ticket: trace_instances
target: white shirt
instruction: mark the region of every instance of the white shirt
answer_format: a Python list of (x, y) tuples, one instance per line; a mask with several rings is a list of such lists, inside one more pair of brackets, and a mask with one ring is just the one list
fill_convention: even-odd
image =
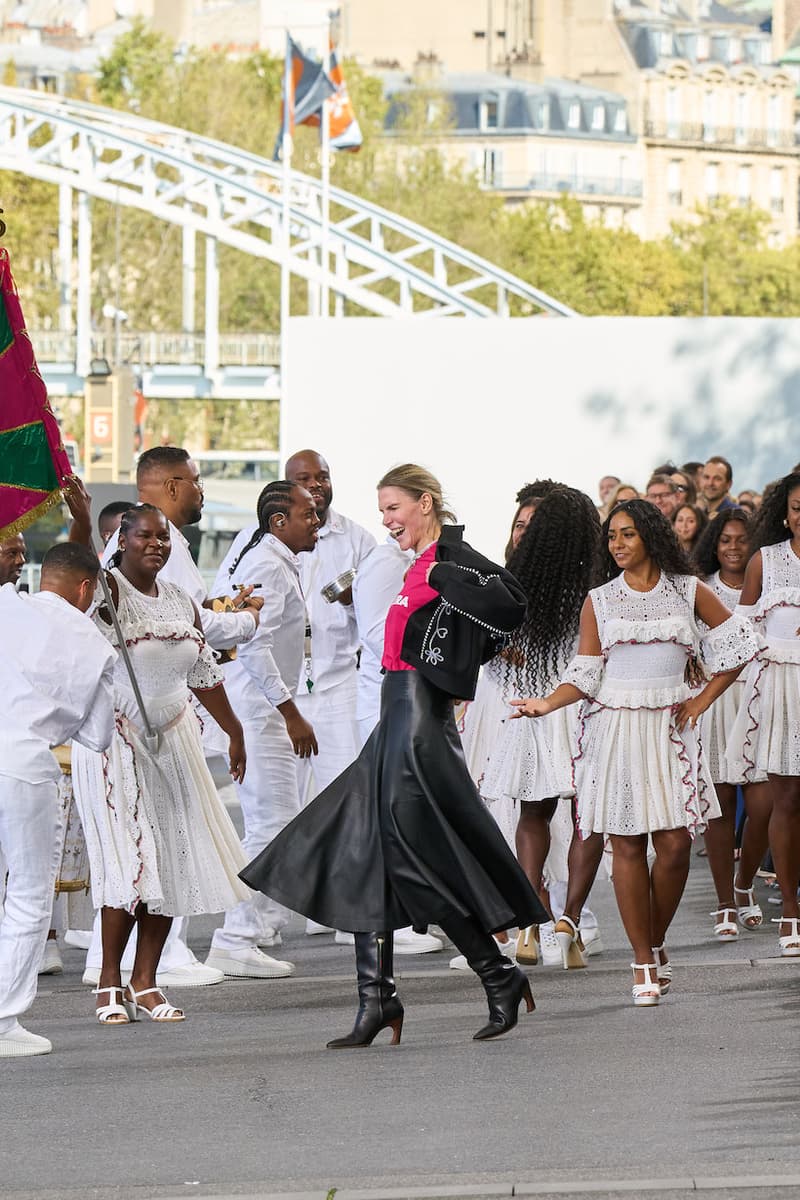
[(252, 719), (294, 697), (302, 669), (306, 620), (304, 600), (300, 582), (300, 559), (270, 533), (244, 555), (232, 576), (228, 572), (257, 527), (250, 526), (238, 535), (220, 566), (213, 589), (216, 595), (230, 594), (233, 583), (262, 585), (255, 593), (265, 599), (255, 637), (238, 648), (236, 660), (224, 666), (226, 690), (240, 719)]
[[(160, 577), (183, 588), (191, 597), (198, 610), (204, 635), (209, 645), (216, 650), (230, 649), (247, 641), (254, 636), (256, 626), (254, 617), (249, 612), (217, 613), (203, 607), (207, 597), (207, 589), (201, 574), (191, 555), (188, 542), (179, 529), (170, 521), (171, 552), (167, 561), (159, 573)], [(111, 556), (117, 551), (119, 530), (112, 534), (103, 552), (101, 563), (107, 568)]]
[(112, 677), (116, 653), (88, 617), (55, 593), (44, 591), (32, 596), (17, 592), (11, 583), (0, 588), (0, 692), (3, 698), (3, 716), (0, 725), (0, 774), (34, 784), (60, 778), (60, 768), (49, 748), (73, 739), (93, 751), (104, 751), (111, 741), (114, 725)]
[[(327, 690), (342, 682), (355, 671), (360, 640), (353, 607), (336, 602), (330, 604), (321, 596), (321, 589), (349, 569), (358, 569), (377, 544), (373, 534), (329, 508), (325, 524), (319, 528), (316, 552), (301, 556), (301, 581), (310, 617), (312, 658), (311, 676), (315, 694)], [(301, 696), (306, 692), (304, 671), (298, 682)]]
[(357, 713), (359, 719), (378, 713), (380, 705), (380, 693), (382, 681), (381, 664), (383, 654), (385, 620), (389, 609), (402, 587), (404, 575), (413, 557), (413, 551), (403, 551), (390, 535), (384, 543), (376, 546), (361, 564), (353, 586), (353, 605), (362, 648), (358, 684)]

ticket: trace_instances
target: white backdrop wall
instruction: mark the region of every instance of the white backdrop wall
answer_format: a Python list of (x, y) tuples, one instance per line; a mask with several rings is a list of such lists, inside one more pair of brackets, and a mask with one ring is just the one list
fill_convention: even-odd
[(585, 489), (595, 499), (598, 478), (610, 472), (643, 489), (652, 466), (668, 458), (681, 462), (721, 453), (734, 464), (734, 487), (759, 486), (789, 470), (800, 458), (800, 321), (736, 318), (681, 319), (600, 318), (485, 320), (466, 319), (292, 318), (289, 324), (289, 399), (285, 415), (286, 453), (308, 446), (319, 449), (331, 463), (336, 507), (376, 532), (380, 529), (374, 493), (376, 480), (392, 464), (412, 460), (428, 466), (440, 479), (472, 543), (497, 556), (505, 543), (518, 487), (538, 477), (549, 476)]

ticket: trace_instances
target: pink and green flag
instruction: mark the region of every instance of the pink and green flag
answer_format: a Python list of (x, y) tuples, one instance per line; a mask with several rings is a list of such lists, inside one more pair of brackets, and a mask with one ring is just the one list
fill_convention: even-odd
[(61, 499), (61, 490), (71, 470), (56, 419), (50, 407), (45, 384), (38, 370), (12, 275), (7, 251), (0, 247), (0, 540), (21, 532)]

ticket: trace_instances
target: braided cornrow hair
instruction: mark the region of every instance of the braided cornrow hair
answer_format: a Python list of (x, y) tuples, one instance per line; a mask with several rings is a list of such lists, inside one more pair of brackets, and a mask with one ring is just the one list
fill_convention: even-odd
[(616, 505), (605, 520), (602, 527), (598, 558), (598, 582), (606, 583), (620, 575), (621, 570), (608, 549), (608, 538), (611, 520), (617, 513), (624, 512), (629, 514), (652, 562), (668, 576), (681, 575), (698, 575), (697, 570), (681, 547), (670, 521), (649, 501), (634, 498)]
[(574, 653), (582, 605), (592, 583), (600, 534), (600, 520), (595, 506), (585, 492), (547, 480), (549, 486), (518, 546), (509, 559), (508, 568), (525, 590), (527, 605), (525, 620), (513, 636), (504, 661), (504, 685), (512, 685), (517, 694), (538, 695), (550, 690)]
[[(157, 514), (163, 518), (164, 514), (161, 509), (150, 503), (132, 504), (122, 515), (119, 528), (119, 537), (127, 535), (141, 517), (147, 514)], [(123, 550), (119, 545), (109, 561), (109, 567), (119, 568), (123, 555)]]
[(288, 516), (294, 493), (298, 486), (286, 480), (279, 480), (268, 483), (259, 495), (256, 510), (258, 525), (247, 544), (243, 548), (228, 570), (228, 576), (232, 577), (244, 556), (260, 542), (266, 534), (271, 532), (270, 524), (273, 516)]

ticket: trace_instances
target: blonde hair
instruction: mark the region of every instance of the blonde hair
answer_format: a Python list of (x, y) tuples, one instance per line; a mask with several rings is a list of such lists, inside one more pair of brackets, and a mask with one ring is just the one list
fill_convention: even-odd
[(396, 487), (408, 493), (418, 500), (426, 493), (431, 496), (434, 514), (439, 524), (458, 522), (454, 513), (445, 507), (445, 501), (441, 485), (434, 475), (421, 466), (411, 463), (405, 463), (393, 467), (378, 481), (377, 488)]

